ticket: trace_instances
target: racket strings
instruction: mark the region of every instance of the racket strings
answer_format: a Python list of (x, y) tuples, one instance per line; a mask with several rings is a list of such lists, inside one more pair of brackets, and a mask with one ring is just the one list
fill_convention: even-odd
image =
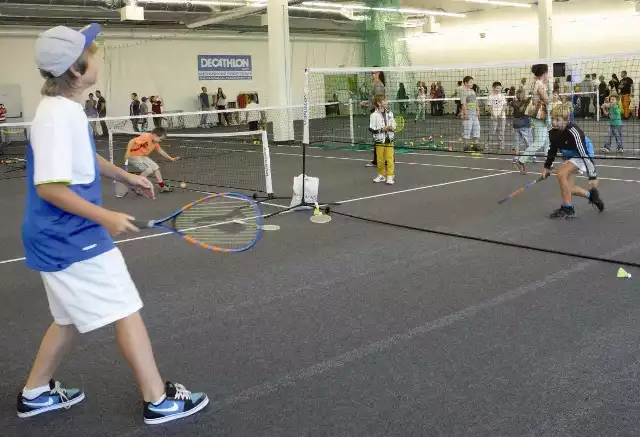
[(242, 199), (231, 199), (223, 197), (216, 197), (208, 201), (196, 204), (182, 212), (176, 219), (175, 225), (178, 230), (201, 243), (214, 247), (225, 249), (238, 249), (246, 246), (252, 242), (259, 233), (259, 211), (250, 203)]

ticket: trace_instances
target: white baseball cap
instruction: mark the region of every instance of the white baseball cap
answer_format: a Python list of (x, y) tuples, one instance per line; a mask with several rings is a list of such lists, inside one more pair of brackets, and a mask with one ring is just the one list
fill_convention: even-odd
[(36, 63), (38, 68), (49, 73), (55, 77), (58, 77), (65, 73), (78, 59), (82, 54), (93, 42), (99, 34), (101, 29), (100, 24), (92, 23), (78, 31), (64, 26), (58, 26), (50, 29), (42, 33), (39, 37), (36, 43)]

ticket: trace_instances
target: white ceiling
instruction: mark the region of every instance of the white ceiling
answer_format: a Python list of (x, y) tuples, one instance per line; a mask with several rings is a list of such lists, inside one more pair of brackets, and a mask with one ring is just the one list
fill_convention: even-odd
[[(27, 25), (50, 26), (56, 24), (79, 25), (88, 21), (95, 21), (114, 27), (132, 27), (131, 22), (121, 22), (118, 10), (127, 0), (0, 0), (0, 26), (22, 26)], [(185, 23), (223, 13), (227, 8), (215, 8), (204, 6), (198, 2), (171, 0), (155, 0), (160, 3), (152, 5), (145, 4), (145, 22), (135, 23), (136, 28), (162, 28), (185, 29)], [(401, 7), (468, 14), (466, 18), (443, 18), (443, 23), (462, 23), (474, 21), (487, 21), (498, 15), (509, 17), (525, 13), (536, 14), (536, 6), (527, 9), (468, 2), (464, 0), (400, 0)], [(361, 31), (358, 22), (349, 21), (337, 12), (332, 14), (292, 10), (290, 23), (292, 31), (361, 36)], [(259, 14), (243, 18), (235, 18), (220, 24), (202, 27), (198, 30), (227, 30), (264, 32), (265, 28), (261, 24)], [(571, 0), (554, 4), (555, 11), (574, 10), (578, 5), (588, 7), (595, 5), (605, 8), (621, 7), (625, 0)], [(338, 3), (364, 0), (324, 0)], [(535, 3), (535, 0), (508, 0), (523, 3)]]

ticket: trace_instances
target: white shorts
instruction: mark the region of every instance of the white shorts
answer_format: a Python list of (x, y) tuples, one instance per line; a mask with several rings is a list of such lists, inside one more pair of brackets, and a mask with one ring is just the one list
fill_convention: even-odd
[(589, 177), (597, 177), (595, 166), (590, 158), (572, 158), (568, 160), (570, 162), (577, 168), (580, 175), (586, 175)]
[(150, 158), (146, 156), (133, 156), (129, 158), (129, 168), (135, 171), (143, 172), (148, 170), (152, 172), (158, 170), (159, 170), (159, 165)]
[(58, 325), (74, 325), (81, 334), (104, 326), (133, 314), (142, 308), (142, 302), (136, 287), (130, 276), (123, 257), (119, 249), (115, 248), (109, 251), (88, 260), (78, 262), (61, 271), (55, 272), (41, 272), (47, 295), (52, 316)]

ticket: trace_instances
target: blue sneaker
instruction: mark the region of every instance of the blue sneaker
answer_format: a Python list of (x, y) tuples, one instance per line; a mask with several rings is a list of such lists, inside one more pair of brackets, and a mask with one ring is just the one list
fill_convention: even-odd
[(28, 399), (23, 396), (22, 392), (18, 395), (17, 402), (17, 415), (21, 418), (25, 418), (35, 416), (47, 412), (64, 408), (67, 409), (85, 399), (85, 393), (79, 389), (68, 389), (62, 388), (60, 382), (52, 379), (49, 384), (50, 390), (33, 399)]
[(180, 384), (174, 384), (167, 381), (165, 389), (166, 398), (162, 402), (155, 404), (149, 402), (145, 403), (144, 414), (144, 422), (147, 424), (159, 424), (183, 418), (196, 413), (203, 409), (209, 402), (207, 395), (203, 393), (192, 393)]

